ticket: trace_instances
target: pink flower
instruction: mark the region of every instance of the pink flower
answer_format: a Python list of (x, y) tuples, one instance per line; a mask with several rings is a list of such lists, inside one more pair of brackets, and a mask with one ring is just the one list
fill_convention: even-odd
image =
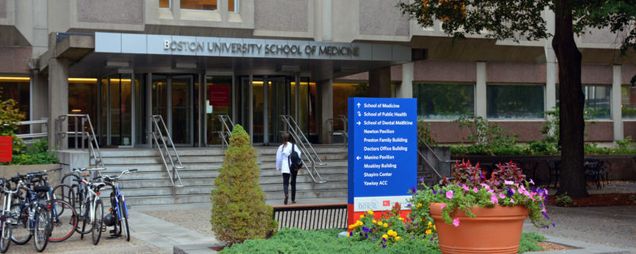
[(513, 181), (509, 181), (508, 180), (504, 181), (504, 184), (507, 185), (512, 185), (515, 183)]
[(535, 185), (534, 181), (532, 179), (531, 178), (529, 182), (531, 185)]
[(496, 195), (494, 194), (492, 194), (491, 197), (491, 202), (496, 205), (497, 203), (498, 205), (498, 199)]
[(504, 199), (506, 197), (503, 193), (499, 193), (499, 195), (498, 195), (500, 199)]
[(478, 191), (479, 190), (475, 187), (473, 187), (473, 192), (477, 193)]
[(510, 202), (514, 204), (515, 202), (515, 200), (514, 199), (510, 199)]
[(465, 191), (469, 191), (469, 190), (468, 186), (464, 185), (463, 187), (462, 185), (463, 190)]
[(456, 227), (458, 227), (460, 225), (460, 221), (459, 218), (454, 218), (452, 224)]
[(448, 199), (452, 199), (454, 195), (454, 194), (452, 190), (450, 190), (446, 192), (446, 196)]
[(445, 205), (447, 204), (443, 203), (440, 205), (441, 209), (443, 209), (447, 206)]
[(490, 190), (490, 186), (484, 183), (479, 184), (487, 190)]

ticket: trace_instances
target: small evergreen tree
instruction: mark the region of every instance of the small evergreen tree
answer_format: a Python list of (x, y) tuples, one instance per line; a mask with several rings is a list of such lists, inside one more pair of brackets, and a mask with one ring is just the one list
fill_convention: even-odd
[(220, 170), (220, 174), (215, 180), (216, 189), (211, 192), (212, 210), (211, 223), (213, 231), (218, 239), (229, 244), (239, 243), (249, 239), (264, 238), (275, 229), (275, 223), (272, 216), (273, 208), (264, 202), (264, 194), (259, 184), (259, 169), (256, 160), (255, 149), (251, 146), (248, 135), (240, 125), (236, 125), (233, 129), (228, 148), (225, 154), (223, 166)]

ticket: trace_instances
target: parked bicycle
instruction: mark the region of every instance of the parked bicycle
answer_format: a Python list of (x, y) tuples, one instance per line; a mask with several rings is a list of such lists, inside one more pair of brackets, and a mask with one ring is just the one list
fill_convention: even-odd
[(108, 213), (104, 219), (104, 224), (110, 227), (111, 225), (114, 229), (111, 232), (112, 236), (117, 237), (121, 236), (123, 232), (126, 241), (130, 241), (130, 233), (128, 219), (128, 209), (126, 204), (125, 197), (120, 187), (119, 180), (123, 175), (129, 174), (137, 171), (137, 169), (123, 170), (118, 176), (103, 176), (104, 183), (112, 188), (112, 192), (110, 194), (110, 200), (111, 204), (110, 213)]
[[(88, 232), (86, 225), (90, 225), (91, 229), (90, 230), (93, 244), (98, 245), (103, 229), (104, 210), (100, 195), (101, 189), (107, 185), (103, 181), (102, 177), (98, 176), (89, 181), (86, 179), (82, 179), (82, 181), (86, 186), (86, 190), (87, 192), (82, 205), (84, 209), (82, 216), (83, 218), (82, 223), (81, 232)], [(81, 238), (82, 240), (85, 233), (81, 233)]]
[(14, 243), (21, 245), (26, 244), (32, 237), (36, 251), (41, 252), (47, 247), (49, 235), (52, 229), (51, 222), (51, 211), (48, 207), (53, 204), (46, 199), (47, 194), (50, 188), (44, 185), (46, 173), (30, 173), (25, 175), (18, 175), (9, 179), (16, 184), (15, 193), (15, 199), (11, 204), (10, 213), (15, 215), (17, 220), (16, 227), (12, 230), (11, 239)]

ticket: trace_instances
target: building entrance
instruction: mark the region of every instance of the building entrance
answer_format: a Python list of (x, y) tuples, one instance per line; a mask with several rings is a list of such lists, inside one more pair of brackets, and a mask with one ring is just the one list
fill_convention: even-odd
[(251, 135), (254, 143), (271, 144), (277, 144), (280, 140), (280, 135), (283, 131), (287, 130), (287, 126), (281, 121), (281, 115), (289, 115), (293, 117), (308, 137), (312, 135), (310, 127), (315, 120), (314, 107), (315, 109), (315, 83), (309, 82), (309, 78), (302, 78), (295, 76), (240, 76), (236, 99), (239, 106), (235, 119), (245, 127)]
[(194, 130), (193, 125), (195, 113), (193, 107), (193, 95), (195, 75), (168, 75), (152, 74), (152, 114), (162, 116), (172, 136), (173, 142), (179, 145), (192, 146), (194, 138)]

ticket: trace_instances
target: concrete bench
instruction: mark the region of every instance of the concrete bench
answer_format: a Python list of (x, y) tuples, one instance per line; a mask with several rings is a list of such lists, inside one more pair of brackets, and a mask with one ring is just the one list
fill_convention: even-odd
[(289, 228), (296, 228), (306, 230), (333, 229), (337, 228), (342, 229), (347, 227), (347, 203), (336, 203), (334, 204), (305, 204), (279, 205), (273, 206), (274, 210), (273, 214), (274, 220), (278, 221), (278, 229)]

